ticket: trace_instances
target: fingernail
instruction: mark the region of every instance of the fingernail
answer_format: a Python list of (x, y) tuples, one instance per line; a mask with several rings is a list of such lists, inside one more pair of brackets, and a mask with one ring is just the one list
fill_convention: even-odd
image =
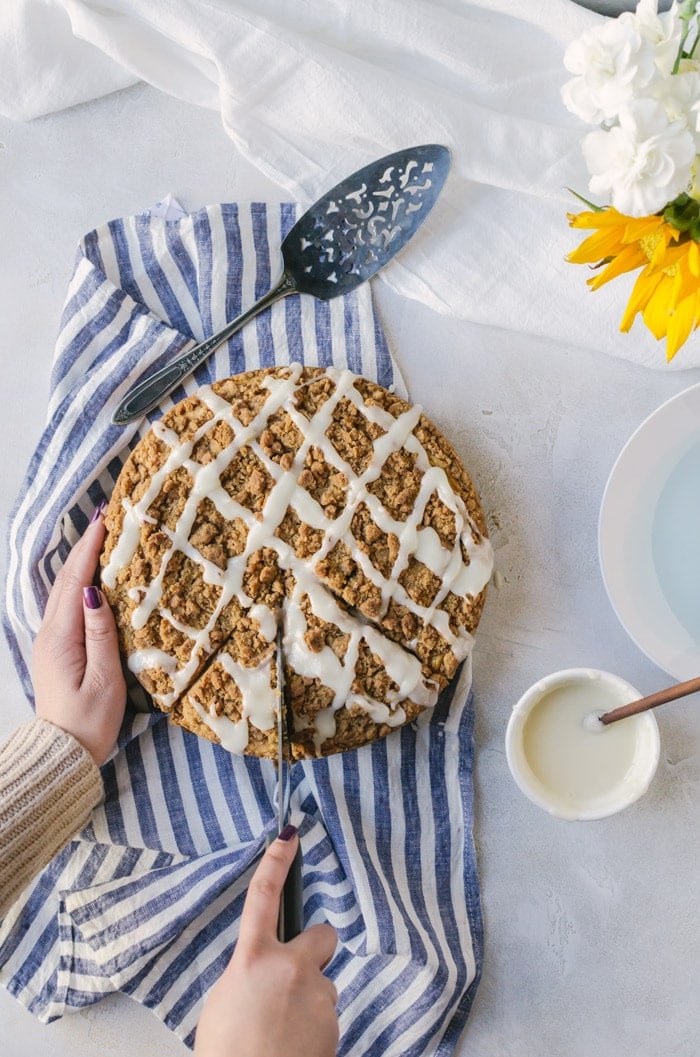
[(291, 824), (286, 824), (282, 830), (279, 834), (279, 839), (283, 841), (289, 841), (295, 836), (297, 832), (297, 828)]
[(83, 596), (85, 604), (89, 609), (94, 610), (100, 608), (102, 604), (102, 600), (100, 592), (95, 586), (91, 586), (83, 588)]
[(92, 516), (90, 520), (90, 524), (95, 523), (103, 513), (107, 505), (106, 501), (103, 500), (94, 511)]

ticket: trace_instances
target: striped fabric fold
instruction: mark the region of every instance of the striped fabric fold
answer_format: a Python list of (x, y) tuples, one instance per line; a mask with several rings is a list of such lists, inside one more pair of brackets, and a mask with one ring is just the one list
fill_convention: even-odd
[[(48, 1022), (119, 990), (146, 1005), (190, 1047), (203, 1000), (231, 955), (247, 885), (275, 821), (275, 771), (270, 761), (235, 757), (150, 713), (136, 690), (114, 756), (102, 770), (106, 796), (87, 826), (25, 891), (0, 926), (0, 980), (35, 1016)], [(481, 972), (482, 924), (472, 829), (473, 706), (469, 663), (434, 708), (417, 723), (358, 751), (299, 764), (292, 769), (291, 820), (299, 827), (304, 855), (304, 915), (306, 925), (326, 920), (338, 930), (339, 946), (327, 971), (339, 989), (340, 1055), (448, 1055), (464, 1027)], [(82, 239), (63, 311), (52, 373), (47, 425), (28, 468), (9, 526), (4, 628), (20, 678), (30, 701), (29, 658), (50, 585), (97, 503), (109, 496), (128, 453), (150, 426), (147, 420), (120, 430), (109, 422), (114, 402), (141, 377), (222, 326), (266, 291), (282, 269), (278, 247), (297, 216), (294, 204), (216, 204), (173, 221), (146, 214), (112, 221)], [(350, 295), (325, 302), (295, 295), (279, 302), (232, 338), (165, 400), (153, 418), (205, 382), (256, 367), (295, 362), (346, 367), (406, 394), (365, 285)]]

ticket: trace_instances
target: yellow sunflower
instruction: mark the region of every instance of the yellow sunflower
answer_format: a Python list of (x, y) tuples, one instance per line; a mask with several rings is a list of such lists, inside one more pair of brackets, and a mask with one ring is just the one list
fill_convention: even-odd
[(644, 322), (657, 339), (666, 338), (666, 357), (669, 362), (700, 322), (700, 248), (696, 242), (657, 215), (639, 218), (627, 217), (610, 207), (600, 211), (589, 211), (569, 215), (570, 225), (575, 228), (595, 230), (566, 259), (573, 263), (587, 263), (601, 269), (587, 284), (595, 290), (618, 275), (641, 268), (620, 325), (621, 331), (628, 333), (637, 314), (641, 312)]

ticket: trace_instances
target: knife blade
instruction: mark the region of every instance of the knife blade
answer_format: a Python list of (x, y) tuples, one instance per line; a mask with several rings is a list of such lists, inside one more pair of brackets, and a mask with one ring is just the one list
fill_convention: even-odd
[[(281, 621), (277, 629), (276, 645), (277, 731), (278, 741), (276, 766), (277, 770), (277, 834), (268, 839), (268, 844), (285, 829), (289, 818), (290, 772), (292, 763), (290, 727), (291, 718), (284, 691), (284, 668), (283, 627)], [(299, 934), (303, 929), (302, 853), (300, 841), (295, 856), (286, 879), (281, 896), (278, 923), (278, 939), (282, 942), (287, 942)]]
[(289, 735), (284, 690), (283, 648), (283, 631), (281, 622), (277, 629), (276, 644), (276, 685), (277, 707), (277, 802), (278, 836), (287, 824), (289, 811), (288, 792), (288, 785)]

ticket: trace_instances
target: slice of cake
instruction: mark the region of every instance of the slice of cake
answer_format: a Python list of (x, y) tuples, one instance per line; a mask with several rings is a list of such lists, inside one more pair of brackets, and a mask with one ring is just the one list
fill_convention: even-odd
[(381, 387), (347, 371), (291, 366), (247, 373), (206, 386), (168, 412), (138, 444), (125, 464), (109, 505), (101, 582), (117, 619), (121, 645), (131, 671), (172, 720), (237, 752), (276, 757), (275, 637), (279, 622), (284, 628), (285, 693), (293, 714), (293, 753), (296, 758), (330, 753), (363, 744), (408, 722), (433, 703), (471, 648), (491, 571), (491, 555), (481, 507), (469, 477), (449, 443), (421, 412)]

